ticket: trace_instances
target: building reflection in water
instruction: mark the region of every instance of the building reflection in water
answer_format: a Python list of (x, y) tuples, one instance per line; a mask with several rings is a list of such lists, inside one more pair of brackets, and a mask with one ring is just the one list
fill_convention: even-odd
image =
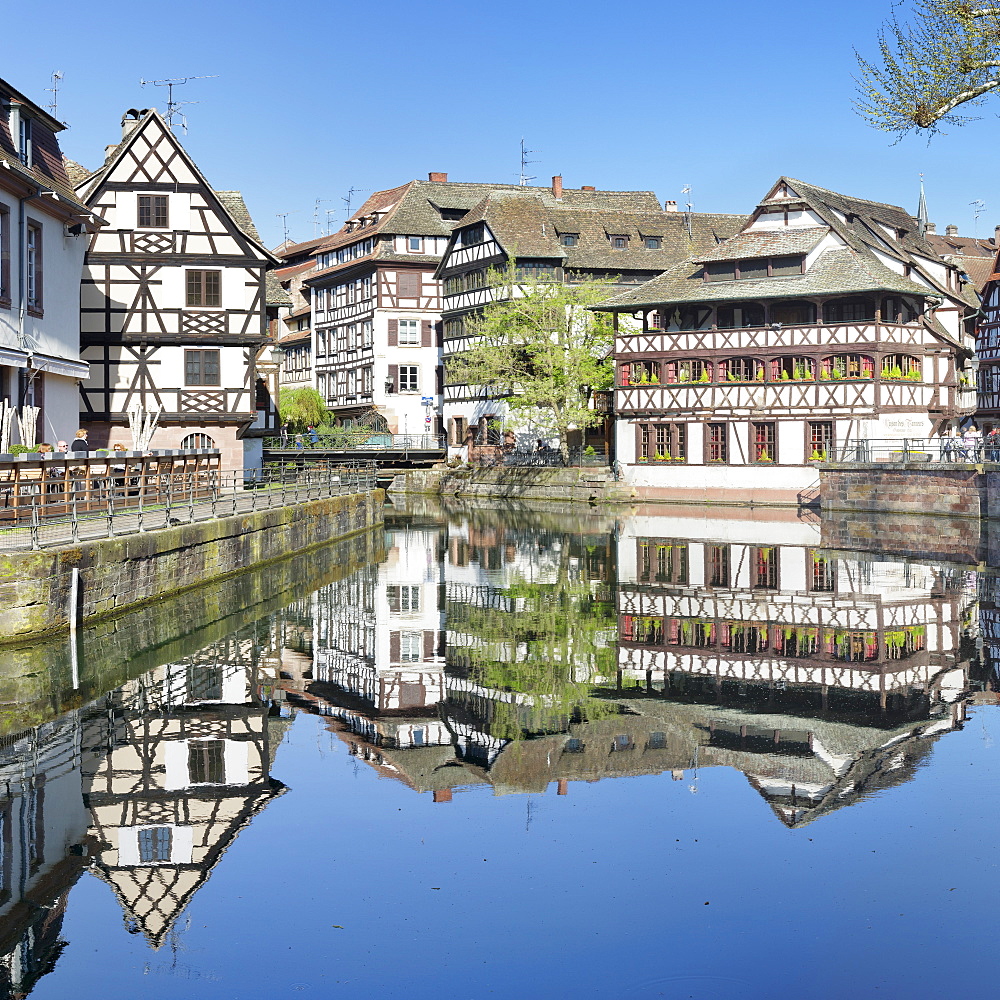
[(275, 751), (296, 709), (318, 714), (355, 755), (379, 773), (445, 803), (457, 789), (485, 786), (497, 793), (570, 793), (572, 782), (668, 773), (694, 790), (707, 767), (730, 767), (742, 772), (784, 824), (795, 827), (910, 778), (937, 738), (962, 726), (968, 704), (996, 701), (1000, 630), (996, 578), (934, 565), (823, 551), (815, 525), (655, 517), (561, 519), (556, 516), (468, 512), (391, 518), (384, 563), (364, 567), (246, 629), (142, 675), (100, 699), (29, 731), (0, 738), (0, 996), (25, 996), (58, 959), (67, 893), (86, 869), (108, 884), (122, 908), (126, 927), (158, 949), (239, 832), (285, 787), (270, 775)]
[(28, 732), (6, 738), (0, 752), (0, 878), (0, 997), (26, 996), (40, 977), (50, 971), (64, 945), (60, 933), (68, 892), (87, 868), (109, 884), (122, 908), (127, 930), (142, 934), (154, 949), (162, 944), (186, 906), (239, 833), (284, 786), (269, 775), (274, 752), (290, 720), (275, 713), (267, 672), (278, 668), (263, 634), (231, 637), (143, 675), (97, 701)]
[[(293, 703), (330, 718), (330, 728), (378, 772), (445, 802), (456, 788), (490, 784), (496, 792), (568, 792), (571, 781), (669, 772), (696, 791), (699, 773), (716, 765), (739, 769), (785, 824), (793, 827), (910, 777), (937, 737), (962, 725), (968, 700), (989, 700), (979, 665), (976, 578), (957, 569), (820, 550), (818, 527), (806, 522), (761, 522), (636, 516), (623, 522), (584, 519), (570, 532), (558, 520), (514, 523), (484, 512), (469, 512), (446, 519), (425, 518), (391, 532), (387, 563), (321, 591), (292, 611), (285, 634), (301, 638), (284, 651), (284, 682)], [(294, 622), (311, 622), (307, 636)]]

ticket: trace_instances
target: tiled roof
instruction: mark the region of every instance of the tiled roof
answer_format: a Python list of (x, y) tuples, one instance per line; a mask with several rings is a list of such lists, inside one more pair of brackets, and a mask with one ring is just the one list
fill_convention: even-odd
[[(240, 229), (249, 237), (257, 243), (262, 245), (261, 240), (240, 191), (216, 191), (215, 193), (226, 210)], [(280, 281), (273, 270), (266, 272), (265, 280), (266, 304), (275, 306), (288, 305), (292, 302), (287, 293), (281, 286)]]
[(660, 206), (654, 192), (586, 191), (579, 189), (563, 188), (561, 200), (554, 198), (551, 188), (501, 184), (414, 180), (402, 186), (373, 194), (354, 215), (355, 220), (369, 217), (375, 213), (388, 213), (374, 224), (348, 231), (346, 226), (329, 238), (319, 250), (333, 249), (382, 232), (404, 235), (427, 236), (448, 236), (459, 221), (442, 218), (442, 209), (454, 213), (472, 210), (491, 194), (526, 195), (549, 207), (607, 211), (659, 212)]
[[(484, 220), (507, 254), (521, 258), (554, 258), (567, 268), (657, 272), (678, 261), (699, 253), (705, 253), (740, 229), (746, 220), (745, 216), (691, 213), (689, 231), (687, 214), (660, 210), (657, 206), (640, 211), (574, 208), (550, 198), (541, 197), (529, 190), (515, 188), (511, 191), (494, 192), (480, 202), (461, 222), (462, 227)], [(627, 238), (627, 249), (616, 249), (611, 241), (615, 236)], [(646, 237), (659, 238), (660, 249), (646, 248)], [(565, 235), (576, 236), (575, 246), (564, 246), (561, 239)]]
[(282, 346), (294, 345), (300, 342), (306, 342), (311, 340), (311, 330), (295, 331), (278, 337), (277, 343)]
[(601, 310), (627, 309), (688, 302), (718, 302), (818, 296), (883, 291), (926, 297), (932, 295), (933, 291), (906, 279), (885, 267), (872, 256), (860, 253), (849, 246), (823, 251), (805, 274), (783, 277), (704, 282), (701, 266), (691, 261), (680, 263), (638, 288), (621, 293), (597, 308)]
[(985, 285), (994, 272), (994, 258), (992, 254), (988, 257), (962, 257), (955, 259), (954, 263), (966, 272), (975, 288), (981, 293)]
[(942, 257), (956, 255), (993, 258), (997, 252), (997, 246), (990, 240), (958, 236), (951, 236), (934, 233), (925, 235), (926, 242)]
[(313, 250), (330, 239), (330, 236), (326, 235), (315, 239), (298, 243), (283, 243), (272, 251), (277, 256), (283, 259), (287, 259)]
[(831, 231), (829, 227), (809, 227), (807, 228), (784, 228), (776, 230), (761, 230), (738, 233), (729, 239), (715, 250), (706, 254), (697, 255), (694, 259), (700, 262), (733, 261), (742, 259), (767, 257), (778, 255), (807, 254)]

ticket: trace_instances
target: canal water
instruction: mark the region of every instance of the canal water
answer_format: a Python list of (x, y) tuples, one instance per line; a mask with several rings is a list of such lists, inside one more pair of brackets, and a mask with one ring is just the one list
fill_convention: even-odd
[[(905, 555), (828, 547), (831, 526), (792, 514), (733, 515), (641, 510), (628, 516), (415, 505), (388, 511), (385, 530), (85, 632), (71, 649), (65, 642), (0, 652), (0, 997), (83, 998), (517, 998), (905, 998), (996, 997), (998, 708), (996, 579), (988, 569), (945, 559), (931, 518), (907, 534)], [(923, 531), (934, 558), (916, 556)]]

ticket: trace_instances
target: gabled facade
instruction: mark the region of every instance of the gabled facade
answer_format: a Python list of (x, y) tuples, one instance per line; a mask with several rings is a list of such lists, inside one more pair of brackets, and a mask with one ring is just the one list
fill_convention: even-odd
[(267, 299), (266, 270), (277, 261), (261, 244), (239, 192), (214, 192), (157, 111), (131, 111), (124, 118), (122, 143), (109, 149), (105, 165), (76, 186), (78, 196), (107, 222), (105, 229), (90, 242), (80, 297), (80, 326), (83, 356), (91, 365), (91, 374), (82, 386), (82, 422), (89, 428), (91, 446), (104, 446), (127, 435), (128, 410), (135, 404), (162, 411), (152, 448), (213, 447), (221, 450), (224, 469), (251, 468), (260, 464), (262, 434), (275, 432), (276, 420), (271, 398), (255, 366), (266, 339)]
[[(88, 238), (102, 223), (75, 195), (60, 148), (58, 134), (65, 126), (5, 82), (0, 79), (0, 398), (18, 409), (29, 404), (40, 408), (35, 440), (52, 442), (72, 436), (78, 425), (78, 380), (87, 377), (88, 367), (80, 355), (77, 295)], [(15, 427), (11, 443), (20, 441)]]
[(977, 324), (976, 343), (976, 353), (978, 362), (977, 381), (977, 413), (984, 433), (1000, 425), (1000, 252), (993, 259), (991, 271), (983, 287), (981, 311)]
[(799, 502), (819, 485), (812, 461), (824, 459), (847, 440), (925, 438), (958, 424), (975, 410), (970, 381), (973, 342), (968, 327), (977, 297), (956, 266), (941, 260), (919, 234), (917, 221), (897, 207), (844, 196), (796, 180), (781, 178), (738, 233), (710, 253), (695, 254), (638, 289), (621, 294), (603, 306), (621, 320), (615, 348), (616, 373), (617, 453), (627, 479), (644, 497), (684, 501)]
[(280, 374), (280, 385), (285, 388), (316, 387), (313, 369), (312, 316), (310, 290), (304, 285), (316, 268), (315, 251), (330, 238), (326, 236), (300, 243), (286, 242), (274, 251), (280, 262), (276, 270), (269, 273), (280, 286), (288, 298), (288, 305), (271, 328), (271, 335), (284, 353)]
[[(654, 193), (566, 189), (557, 175), (549, 188), (514, 188), (491, 192), (456, 226), (435, 276), (443, 282), (444, 361), (469, 346), (468, 322), (476, 313), (495, 298), (495, 290), (486, 286), (489, 269), (501, 269), (514, 257), (519, 273), (529, 279), (565, 281), (604, 279), (623, 289), (639, 285), (698, 250), (712, 249), (741, 226), (745, 217), (678, 212), (674, 201), (662, 209)], [(452, 452), (473, 444), (500, 444), (506, 404), (491, 387), (449, 383), (445, 387), (444, 414)]]

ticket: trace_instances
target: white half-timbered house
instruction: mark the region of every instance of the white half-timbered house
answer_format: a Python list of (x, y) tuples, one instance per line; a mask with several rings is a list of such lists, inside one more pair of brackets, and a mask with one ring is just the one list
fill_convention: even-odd
[[(997, 254), (982, 292), (981, 314), (978, 321), (976, 338), (978, 406), (977, 413), (984, 434), (1000, 426), (1000, 254)], [(994, 461), (1000, 457), (992, 447), (987, 457)]]
[(90, 377), (83, 383), (81, 420), (89, 428), (91, 446), (102, 446), (127, 436), (128, 411), (135, 404), (162, 411), (152, 448), (215, 447), (221, 451), (224, 469), (253, 468), (261, 463), (261, 435), (275, 431), (275, 411), (255, 365), (266, 340), (267, 269), (278, 261), (261, 244), (239, 192), (214, 192), (156, 110), (129, 111), (122, 121), (122, 143), (109, 148), (105, 165), (77, 186), (78, 196), (107, 222), (105, 229), (90, 241), (80, 298), (80, 325), (83, 356), (91, 365)]
[(645, 497), (669, 500), (795, 503), (819, 485), (813, 462), (831, 457), (834, 447), (855, 439), (927, 438), (959, 423), (975, 409), (970, 380), (973, 342), (967, 328), (977, 298), (957, 267), (940, 259), (920, 235), (917, 221), (899, 207), (849, 197), (784, 177), (775, 184), (740, 232), (711, 252), (696, 254), (639, 288), (624, 292), (601, 307), (622, 321), (616, 341), (616, 450), (627, 480)]
[[(435, 276), (443, 281), (444, 363), (470, 345), (469, 320), (496, 298), (496, 290), (488, 286), (489, 269), (502, 269), (512, 257), (516, 260), (518, 273), (527, 279), (571, 282), (582, 279), (607, 279), (618, 289), (638, 286), (695, 251), (712, 249), (739, 229), (746, 217), (678, 212), (674, 201), (661, 208), (655, 193), (563, 188), (562, 177), (555, 176), (551, 188), (518, 187), (491, 192), (456, 226)], [(450, 451), (456, 453), (470, 445), (501, 444), (502, 426), (507, 409), (503, 393), (490, 386), (458, 384), (446, 379), (444, 409)], [(611, 430), (609, 426), (594, 429), (594, 443), (602, 443)], [(534, 442), (534, 432), (522, 427), (522, 437)]]
[[(4, 81), (0, 80), (0, 399), (19, 409), (26, 405), (40, 408), (35, 435), (36, 443), (72, 437), (79, 424), (77, 380), (87, 377), (88, 367), (80, 355), (77, 295), (88, 238), (102, 223), (75, 195), (60, 148), (57, 134), (66, 127)], [(11, 443), (21, 443), (16, 422), (12, 428)]]

